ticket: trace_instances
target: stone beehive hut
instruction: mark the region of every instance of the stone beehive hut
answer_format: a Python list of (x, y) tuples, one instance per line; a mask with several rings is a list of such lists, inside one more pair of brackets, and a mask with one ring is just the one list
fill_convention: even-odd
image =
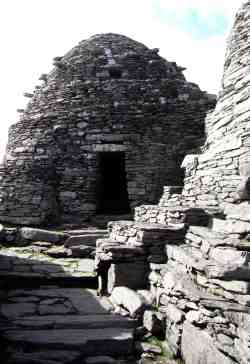
[(249, 14), (250, 2), (246, 1), (241, 9), (237, 13), (234, 25), (229, 38), (228, 43), (224, 67), (224, 73), (222, 81), (222, 88), (219, 94), (217, 104), (213, 113), (209, 115), (205, 122), (207, 131), (207, 138), (201, 155), (192, 156), (188, 156), (184, 163), (187, 170), (184, 191), (184, 195), (186, 202), (190, 205), (196, 205), (204, 207), (219, 207), (222, 202), (233, 202), (239, 198), (244, 200), (250, 198), (249, 180), (250, 170), (249, 164), (250, 156), (249, 147), (250, 143), (249, 120), (250, 115), (249, 104)]
[(96, 35), (80, 43), (63, 57), (55, 57), (55, 67), (49, 75), (42, 75), (43, 84), (35, 89), (35, 93), (25, 95), (31, 98), (26, 110), (22, 112), (20, 120), (10, 128), (9, 137), (5, 160), (0, 170), (1, 182), (0, 198), (1, 196), (0, 219), (11, 223), (38, 224), (56, 221), (76, 223), (96, 212), (115, 213), (124, 213), (140, 203), (153, 203), (157, 201), (165, 184), (182, 184), (182, 174), (180, 166), (184, 156), (201, 145), (204, 132), (203, 122), (207, 110), (213, 106), (214, 100), (195, 85), (186, 81), (182, 73), (183, 69), (159, 56), (157, 48), (152, 50), (124, 36), (113, 34)]

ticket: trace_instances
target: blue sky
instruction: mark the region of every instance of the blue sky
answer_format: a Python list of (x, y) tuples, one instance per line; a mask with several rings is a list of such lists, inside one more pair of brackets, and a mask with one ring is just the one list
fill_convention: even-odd
[(200, 39), (205, 39), (214, 36), (223, 36), (228, 29), (230, 21), (227, 15), (221, 10), (213, 9), (215, 10), (206, 15), (200, 13), (198, 9), (194, 7), (187, 8), (182, 12), (172, 9), (169, 10), (167, 7), (162, 7), (158, 1), (155, 1), (154, 9), (155, 15), (158, 20), (164, 24), (168, 24), (180, 29), (184, 32), (195, 38)]
[(167, 59), (187, 68), (185, 75), (188, 80), (196, 83), (204, 90), (216, 93), (219, 89), (225, 50), (226, 39), (233, 20), (235, 11), (241, 4), (242, 0), (108, 0), (7, 0), (0, 2), (0, 34), (1, 40), (0, 77), (0, 95), (1, 99), (0, 118), (0, 153), (6, 139), (9, 125), (19, 120), (15, 109), (24, 107), (27, 101), (22, 95), (26, 91), (32, 91), (39, 82), (38, 79), (41, 74), (49, 72), (52, 68), (52, 59), (65, 53), (80, 41), (98, 33), (113, 32), (123, 34), (133, 38), (152, 48), (159, 48), (162, 56)]

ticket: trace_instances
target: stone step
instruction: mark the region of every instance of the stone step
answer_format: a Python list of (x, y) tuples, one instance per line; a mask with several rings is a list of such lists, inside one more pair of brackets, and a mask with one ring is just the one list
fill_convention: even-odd
[(46, 286), (39, 289), (12, 289), (2, 293), (0, 311), (1, 316), (11, 321), (28, 316), (36, 316), (38, 313), (40, 316), (55, 315), (62, 315), (62, 317), (66, 317), (66, 315), (109, 315), (112, 309), (112, 306), (106, 297), (98, 297), (96, 291), (91, 289), (73, 288), (61, 288), (57, 286)]
[(6, 362), (16, 364), (26, 363), (39, 363), (41, 352), (47, 352), (46, 357), (42, 356), (42, 363), (46, 363), (50, 360), (57, 362), (57, 358), (51, 354), (58, 350), (58, 357), (61, 358), (63, 350), (66, 354), (65, 360), (61, 360), (57, 363), (72, 363), (72, 355), (78, 357), (82, 361), (86, 356), (107, 355), (121, 356), (131, 354), (133, 347), (133, 333), (137, 322), (111, 313), (113, 307), (107, 297), (98, 297), (95, 290), (75, 288), (48, 287), (39, 289), (19, 289), (0, 292), (2, 297), (0, 306), (1, 326), (1, 338), (6, 344), (8, 349)]
[(98, 239), (97, 242), (97, 255), (100, 253), (108, 254), (107, 259), (114, 262), (115, 261), (120, 261), (120, 260), (124, 261), (128, 260), (129, 261), (136, 259), (141, 259), (145, 258), (146, 253), (144, 249), (142, 247), (130, 246), (123, 243), (121, 243), (117, 241), (113, 241), (107, 238), (103, 238), (105, 239)]
[(75, 236), (87, 234), (87, 235), (94, 234), (103, 234), (103, 235), (107, 234), (107, 229), (98, 229), (87, 228), (83, 229), (67, 230), (64, 231), (64, 232), (71, 237), (71, 236)]
[(215, 247), (235, 248), (242, 251), (249, 252), (250, 250), (250, 242), (246, 239), (242, 238), (240, 235), (234, 234), (232, 237), (221, 230), (212, 230), (211, 228), (196, 226), (190, 226), (187, 231), (186, 238), (186, 243), (191, 244), (200, 245), (203, 251), (207, 252), (210, 249), (217, 248)]
[(74, 278), (88, 279), (95, 278), (96, 274), (94, 270), (94, 259), (82, 259), (69, 257), (67, 258), (54, 258), (47, 255), (43, 252), (34, 250), (33, 247), (13, 247), (11, 248), (4, 248), (0, 249), (0, 277), (6, 280), (11, 279), (26, 279), (61, 280), (62, 283), (64, 279), (76, 279)]
[(136, 322), (135, 320), (128, 319), (118, 315), (112, 315), (105, 313), (101, 314), (75, 315), (72, 314), (62, 315), (47, 315), (23, 316), (12, 320), (8, 328), (14, 329), (33, 330), (56, 329), (100, 329), (113, 328), (130, 329), (135, 328)]
[(59, 244), (61, 243), (69, 236), (63, 232), (47, 230), (35, 228), (25, 227), (19, 229), (19, 238), (20, 240), (24, 240), (30, 242), (41, 241)]
[(81, 358), (81, 353), (77, 351), (67, 350), (69, 351), (63, 350), (44, 350), (29, 353), (15, 351), (9, 355), (8, 360), (7, 359), (8, 364), (70, 364), (78, 362), (83, 362), (83, 358)]
[(95, 247), (96, 245), (96, 241), (97, 239), (106, 237), (108, 235), (105, 233), (98, 233), (94, 234), (87, 234), (72, 236), (67, 239), (64, 244), (64, 245), (66, 248), (70, 248), (74, 246), (77, 246), (82, 245)]
[(1, 337), (11, 345), (19, 345), (30, 348), (30, 350), (40, 349), (67, 350), (77, 350), (82, 354), (90, 356), (103, 355), (119, 355), (119, 356), (131, 354), (133, 349), (133, 329), (113, 328), (107, 328), (105, 329), (62, 329), (40, 330), (6, 330)]
[(142, 223), (127, 221), (120, 221), (116, 222), (110, 222), (108, 225), (110, 235), (108, 236), (112, 240), (119, 241), (132, 246), (137, 246), (146, 245), (144, 246), (153, 245), (176, 244), (183, 241), (185, 236), (186, 228), (184, 224), (176, 224), (168, 225), (148, 223)]
[(216, 232), (221, 232), (225, 234), (227, 234), (243, 236), (250, 233), (250, 223), (249, 221), (245, 221), (233, 219), (229, 219), (225, 220), (217, 218), (212, 219), (212, 230)]
[(77, 246), (73, 246), (70, 248), (71, 254), (71, 256), (77, 258), (94, 258), (96, 250), (95, 247), (90, 246), (86, 245), (75, 245)]

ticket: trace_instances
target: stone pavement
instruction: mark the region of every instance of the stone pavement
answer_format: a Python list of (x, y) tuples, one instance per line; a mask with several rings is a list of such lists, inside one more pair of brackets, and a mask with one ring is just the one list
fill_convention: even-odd
[(0, 307), (2, 340), (7, 344), (6, 363), (52, 363), (83, 363), (88, 356), (101, 355), (123, 356), (132, 353), (134, 321), (111, 313), (112, 307), (107, 298), (98, 298), (94, 290), (77, 288), (62, 288), (54, 286), (48, 286), (37, 289), (18, 289), (1, 292), (2, 302)]
[(97, 279), (94, 266), (95, 239), (105, 236), (106, 230), (85, 229), (69, 230), (62, 233), (29, 228), (23, 228), (11, 233), (15, 237), (11, 243), (4, 240), (11, 235), (3, 229), (2, 242), (0, 249), (0, 338), (3, 363), (14, 364), (51, 364), (84, 363), (90, 357), (108, 355), (113, 357), (127, 356), (132, 352), (135, 321), (112, 313), (113, 308), (107, 297), (98, 297), (95, 290), (89, 288), (97, 286)]

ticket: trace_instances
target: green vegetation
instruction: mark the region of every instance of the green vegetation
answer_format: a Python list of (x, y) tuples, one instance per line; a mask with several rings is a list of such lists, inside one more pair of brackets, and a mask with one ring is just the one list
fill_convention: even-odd
[(162, 352), (162, 354), (161, 355), (157, 355), (156, 359), (157, 364), (165, 364), (166, 362), (166, 360), (175, 360), (175, 364), (184, 364), (183, 360), (181, 359), (175, 359), (173, 355), (170, 350), (168, 350), (164, 344), (164, 341), (157, 338), (158, 337), (151, 336), (145, 341), (148, 342), (150, 344), (155, 345), (161, 348)]

